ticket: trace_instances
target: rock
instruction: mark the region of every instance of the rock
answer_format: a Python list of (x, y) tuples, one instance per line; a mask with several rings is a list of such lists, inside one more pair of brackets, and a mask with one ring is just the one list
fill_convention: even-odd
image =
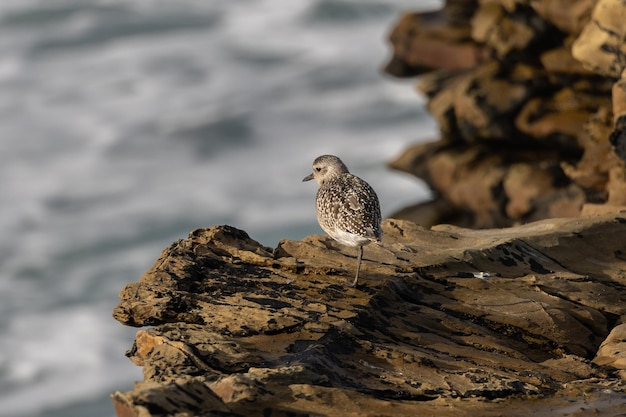
[(626, 370), (626, 324), (620, 324), (613, 329), (600, 347), (593, 361), (597, 364), (602, 366), (607, 365), (622, 370)]
[(609, 138), (611, 145), (613, 145), (615, 154), (623, 161), (626, 161), (626, 115), (622, 115), (615, 123), (615, 128), (611, 134)]
[(526, 6), (512, 5), (504, 1), (484, 1), (476, 11), (471, 21), (472, 31), (472, 38), (479, 43), (487, 45), (501, 60), (519, 52), (530, 49), (535, 49), (536, 43), (542, 42), (541, 48), (547, 46), (551, 43), (556, 42), (560, 35), (548, 21), (541, 19)]
[[(395, 64), (415, 67), (421, 70), (402, 74), (409, 76), (431, 70), (420, 78), (418, 89), (428, 97), (427, 107), (439, 124), (441, 136), (437, 145), (421, 147), (419, 158), (414, 158), (417, 147), (410, 147), (390, 166), (418, 176), (430, 186), (436, 199), (445, 201), (414, 205), (415, 214), (408, 209), (397, 212), (404, 219), (419, 219), (425, 207), (443, 209), (441, 213), (430, 212), (428, 219), (446, 218), (459, 224), (474, 227), (501, 227), (552, 216), (577, 216), (585, 204), (620, 206), (626, 201), (620, 190), (626, 189), (626, 184), (622, 181), (626, 158), (626, 31), (626, 4), (620, 0), (506, 0), (460, 1), (448, 0), (441, 11), (408, 15), (401, 19), (390, 35)], [(481, 53), (459, 53), (466, 46)], [(408, 47), (408, 45), (430, 45), (435, 52), (429, 52), (426, 47)], [(520, 179), (519, 172), (526, 172), (528, 177)], [(397, 162), (413, 159), (411, 165)], [(436, 43), (445, 39), (445, 47)]]
[(545, 20), (549, 22), (565, 33), (576, 34), (580, 33), (587, 22), (594, 6), (597, 0), (580, 0), (576, 1), (568, 0), (537, 0), (528, 2), (535, 12)]
[(553, 83), (557, 84), (563, 75), (576, 76), (581, 76), (591, 77), (594, 73), (586, 68), (583, 64), (572, 56), (571, 49), (571, 45), (573, 42), (572, 36), (565, 39), (564, 43), (553, 49), (548, 50), (540, 55), (541, 64), (551, 78)]
[[(510, 226), (518, 222), (526, 222), (548, 217), (562, 216), (577, 217), (585, 200), (585, 193), (564, 174), (557, 154), (550, 150), (521, 152), (518, 148), (509, 150), (504, 146), (496, 148), (485, 145), (459, 145), (436, 142), (417, 145), (407, 149), (399, 158), (389, 164), (392, 168), (411, 173), (423, 179), (438, 191), (443, 200), (450, 204), (444, 214), (448, 220), (462, 219), (464, 225), (481, 228)], [(403, 218), (411, 217), (411, 213), (401, 213)], [(434, 214), (430, 214), (432, 218), (441, 218)], [(454, 207), (463, 209), (454, 212)]]
[(575, 91), (570, 87), (566, 87), (554, 93), (550, 98), (538, 97), (527, 101), (521, 109), (516, 118), (516, 126), (520, 131), (538, 140), (551, 141), (553, 147), (557, 147), (571, 153), (579, 149), (582, 142), (586, 140), (588, 134), (584, 129), (585, 124), (589, 122), (590, 116), (602, 106), (607, 104), (606, 96)]
[(561, 165), (567, 176), (584, 189), (591, 195), (592, 190), (599, 194), (598, 201), (606, 200), (607, 185), (611, 169), (622, 165), (612, 149), (610, 142), (609, 144), (611, 111), (606, 107), (600, 107), (587, 123), (582, 126), (578, 137), (580, 144), (583, 148), (583, 156), (574, 165), (564, 161)]
[(435, 68), (446, 68), (458, 70), (472, 67), (487, 58), (485, 49), (471, 41), (468, 25), (457, 25), (444, 10), (426, 13), (411, 13), (403, 15), (388, 37), (393, 46), (393, 56), (385, 68), (386, 72), (399, 77), (413, 76)]
[[(625, 388), (611, 380), (622, 327), (615, 324), (626, 312), (626, 257), (623, 243), (626, 232), (626, 212), (582, 218), (546, 220), (508, 229), (472, 230), (443, 225), (428, 230), (403, 220), (384, 221), (385, 243), (366, 247), (360, 287), (347, 287), (353, 273), (355, 250), (342, 246), (326, 236), (311, 236), (299, 241), (282, 240), (274, 250), (263, 246), (242, 231), (226, 225), (198, 230), (167, 248), (140, 280), (124, 287), (113, 316), (124, 324), (151, 328), (139, 330), (128, 358), (144, 368), (144, 380), (131, 391), (112, 394), (118, 416), (211, 415), (414, 415), (428, 412), (445, 417), (472, 410), (480, 415), (529, 415), (529, 407), (515, 398), (535, 398), (533, 404), (554, 408), (559, 399), (586, 395), (585, 402), (606, 394), (605, 386), (622, 396)], [(517, 414), (505, 411), (513, 404), (519, 405)]]
[(626, 6), (622, 0), (599, 0), (594, 8), (590, 21), (584, 27), (580, 35), (573, 45), (572, 50), (574, 57), (596, 72), (609, 77), (619, 78), (626, 67), (626, 29), (623, 24), (626, 19)]

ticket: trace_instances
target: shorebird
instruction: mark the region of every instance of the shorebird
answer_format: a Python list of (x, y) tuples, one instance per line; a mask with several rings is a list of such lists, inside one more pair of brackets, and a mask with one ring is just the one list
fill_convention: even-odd
[(340, 243), (353, 247), (358, 247), (358, 253), (356, 274), (351, 286), (356, 286), (358, 279), (363, 253), (363, 246), (373, 242), (379, 243), (382, 239), (381, 216), (379, 201), (375, 192), (369, 184), (357, 176), (350, 174), (346, 166), (338, 157), (331, 155), (323, 155), (315, 159), (313, 163), (313, 173), (304, 178), (303, 181), (316, 180), (319, 185), (316, 197), (316, 211), (317, 219), (322, 229), (331, 237)]

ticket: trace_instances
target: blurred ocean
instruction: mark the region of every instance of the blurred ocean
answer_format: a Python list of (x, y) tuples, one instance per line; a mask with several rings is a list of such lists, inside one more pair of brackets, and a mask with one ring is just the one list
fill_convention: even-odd
[(0, 416), (109, 417), (115, 415), (108, 395), (114, 390), (131, 390), (133, 381), (142, 380), (141, 371), (123, 355), (131, 346), (136, 330), (122, 326), (110, 317), (123, 285), (137, 280), (167, 245), (196, 228), (226, 223), (247, 231), (255, 240), (274, 247), (280, 238), (300, 239), (309, 234), (322, 233), (314, 218), (315, 183), (301, 183), (316, 156), (326, 153), (338, 154), (354, 173), (366, 179), (378, 191), (384, 215), (428, 197), (427, 188), (412, 177), (388, 170), (384, 164), (412, 143), (436, 137), (436, 125), (423, 109), (423, 101), (411, 84), (386, 77), (379, 72), (390, 51), (384, 40), (401, 10), (438, 8), (441, 1), (379, 0), (244, 0), (222, 1), (188, 0), (4, 0), (0, 1), (0, 367)]

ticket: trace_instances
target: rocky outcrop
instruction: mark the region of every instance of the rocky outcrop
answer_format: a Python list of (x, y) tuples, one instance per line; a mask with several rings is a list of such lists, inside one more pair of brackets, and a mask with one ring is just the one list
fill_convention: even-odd
[(389, 165), (394, 168), (414, 174), (425, 181), (435, 192), (436, 200), (403, 211), (394, 215), (430, 225), (444, 221), (471, 227), (502, 227), (550, 217), (572, 217), (584, 213), (599, 212), (626, 207), (626, 58), (626, 3), (621, 0), (448, 0), (441, 11), (407, 14), (398, 21), (390, 35), (393, 57), (385, 69), (389, 73), (403, 78), (421, 74), (418, 89), (428, 97), (428, 108), (440, 126), (441, 138), (436, 142), (413, 146)]
[(427, 230), (408, 221), (386, 220), (384, 244), (366, 246), (359, 288), (346, 286), (354, 272), (356, 253), (325, 236), (311, 236), (301, 241), (284, 240), (274, 249), (262, 246), (240, 230), (227, 226), (199, 229), (167, 248), (140, 281), (124, 287), (113, 316), (125, 325), (148, 328), (139, 330), (128, 358), (144, 369), (144, 379), (131, 391), (112, 394), (118, 416), (269, 415), (390, 416), (435, 414), (439, 416), (478, 415), (550, 415), (559, 410), (596, 409), (596, 415), (616, 415), (623, 405), (626, 388), (620, 377), (626, 369), (623, 353), (624, 325), (620, 323), (626, 312), (626, 255), (624, 248), (626, 213), (569, 219), (551, 219), (503, 230), (472, 230), (443, 225)]
[(626, 211), (618, 211), (626, 205), (626, 83), (625, 79), (626, 3), (622, 0), (448, 0), (442, 11), (404, 15), (389, 36), (395, 53), (386, 70), (402, 78), (421, 74), (419, 89), (429, 98), (428, 107), (441, 127), (441, 140), (409, 148), (390, 165), (423, 178), (435, 192), (436, 200), (403, 210), (399, 215), (428, 226), (444, 222), (481, 228), (528, 224), (501, 229), (472, 230), (444, 224), (427, 229), (405, 220), (385, 220), (383, 245), (367, 245), (358, 288), (346, 286), (354, 273), (356, 253), (325, 236), (311, 236), (300, 241), (282, 240), (276, 248), (265, 248), (242, 231), (228, 226), (199, 229), (169, 247), (139, 281), (125, 286), (113, 316), (124, 325), (141, 327), (127, 356), (145, 372), (133, 390), (111, 395), (119, 417), (178, 416), (351, 416), (478, 415), (483, 416), (622, 415), (626, 394), (626, 321)]

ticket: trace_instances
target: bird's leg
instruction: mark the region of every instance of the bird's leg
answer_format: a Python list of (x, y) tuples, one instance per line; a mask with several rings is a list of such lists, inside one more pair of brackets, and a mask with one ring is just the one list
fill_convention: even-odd
[(362, 259), (363, 251), (363, 246), (359, 246), (359, 250), (357, 262), (357, 266), (355, 278), (351, 285), (349, 286), (356, 287), (357, 283), (360, 269)]

